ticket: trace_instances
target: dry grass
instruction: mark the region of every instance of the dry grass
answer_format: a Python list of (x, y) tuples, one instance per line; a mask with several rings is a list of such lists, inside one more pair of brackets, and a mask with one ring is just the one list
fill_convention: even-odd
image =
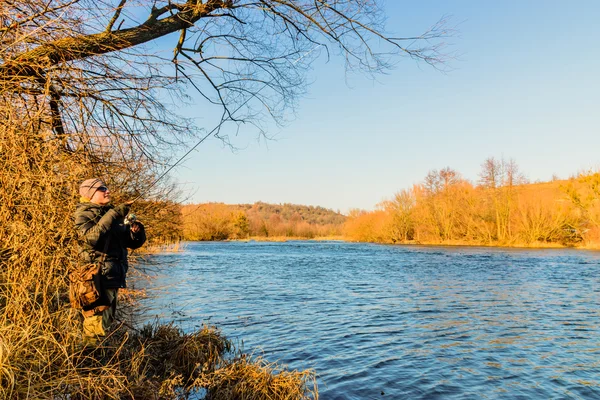
[(229, 362), (214, 372), (203, 376), (197, 380), (196, 384), (209, 389), (208, 400), (221, 399), (241, 399), (250, 400), (273, 399), (318, 399), (317, 386), (314, 373), (310, 371), (287, 371), (275, 364), (269, 363), (261, 358), (253, 359), (242, 357)]
[[(308, 372), (291, 372), (261, 381), (269, 387), (258, 388), (249, 371), (259, 370), (263, 364), (252, 364), (243, 359), (239, 361), (225, 361), (232, 346), (215, 328), (208, 328), (185, 334), (173, 326), (149, 326), (138, 332), (122, 326), (95, 350), (82, 348), (80, 334), (82, 316), (68, 304), (68, 272), (77, 265), (77, 239), (73, 228), (72, 213), (78, 200), (77, 187), (83, 179), (96, 174), (80, 153), (64, 151), (63, 143), (30, 114), (26, 119), (21, 112), (27, 108), (25, 102), (20, 104), (13, 98), (5, 100), (0, 99), (0, 289), (0, 399), (169, 399), (184, 398), (202, 382), (215, 383), (215, 393), (209, 392), (212, 399), (222, 399), (221, 385), (216, 384), (223, 368), (232, 369), (237, 382), (251, 381), (238, 387), (241, 398), (300, 399), (310, 392), (303, 384)], [(116, 170), (107, 165), (106, 176), (119, 175)], [(131, 293), (122, 292), (121, 300), (135, 298)]]

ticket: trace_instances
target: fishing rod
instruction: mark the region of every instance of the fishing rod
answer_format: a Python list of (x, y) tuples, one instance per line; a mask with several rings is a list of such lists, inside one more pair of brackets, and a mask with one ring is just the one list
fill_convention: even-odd
[[(266, 83), (259, 90), (247, 99), (231, 113), (227, 119), (222, 119), (220, 123), (203, 137), (197, 143), (156, 179), (142, 192), (136, 190), (139, 195), (130, 202), (127, 203), (131, 205), (138, 200), (161, 180), (165, 176), (182, 161), (193, 151), (209, 137), (215, 132), (222, 127), (227, 120), (232, 118), (234, 114), (238, 111), (254, 97), (269, 85)], [(314, 51), (318, 47), (322, 44), (316, 44), (313, 48), (305, 53), (293, 62), (292, 66)]]
[[(170, 167), (164, 172), (155, 180), (142, 192), (135, 190), (139, 193), (138, 196), (133, 199), (130, 204), (134, 203), (138, 200), (161, 180), (165, 176), (174, 168), (186, 157), (210, 136), (217, 130), (218, 130), (226, 120), (222, 120), (216, 127), (207, 134), (188, 151), (180, 158)], [(240, 109), (246, 103), (244, 103), (234, 111), (234, 113)]]

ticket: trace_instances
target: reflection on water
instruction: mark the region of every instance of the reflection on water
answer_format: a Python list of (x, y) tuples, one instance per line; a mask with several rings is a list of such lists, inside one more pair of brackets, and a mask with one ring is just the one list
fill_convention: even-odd
[(269, 361), (279, 361), (292, 369), (314, 368), (319, 375), (319, 390), (322, 399), (431, 399), (600, 398), (600, 253), (569, 250), (523, 250), (388, 246), (335, 242), (235, 243), (189, 243), (183, 253), (152, 256), (145, 265), (156, 279), (134, 282), (137, 287), (147, 287), (150, 295), (144, 302), (146, 319), (159, 318), (177, 323), (185, 329), (192, 329), (206, 323), (217, 325), (231, 339), (242, 341), (246, 352), (262, 352)]

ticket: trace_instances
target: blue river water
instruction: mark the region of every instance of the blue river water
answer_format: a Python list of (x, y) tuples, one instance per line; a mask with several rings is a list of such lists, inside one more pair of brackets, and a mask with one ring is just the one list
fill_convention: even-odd
[(314, 369), (318, 375), (319, 397), (325, 399), (600, 399), (600, 253), (580, 250), (526, 250), (454, 247), (395, 246), (338, 242), (291, 242), (282, 243), (236, 242), (186, 243), (184, 251), (150, 256), (142, 265), (154, 279), (133, 279), (133, 286), (146, 288), (149, 296), (142, 300), (143, 318), (174, 322), (185, 330), (192, 330), (205, 324), (216, 325), (248, 353), (260, 354), (270, 361), (276, 361), (292, 369)]

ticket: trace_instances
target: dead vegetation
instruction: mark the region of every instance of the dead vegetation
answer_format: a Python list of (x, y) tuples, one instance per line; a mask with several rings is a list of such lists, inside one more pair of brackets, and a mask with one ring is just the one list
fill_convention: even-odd
[(203, 376), (196, 380), (195, 384), (210, 389), (206, 400), (223, 399), (245, 399), (249, 400), (272, 399), (303, 399), (308, 394), (317, 398), (317, 387), (314, 374), (310, 371), (289, 371), (282, 369), (277, 364), (269, 363), (262, 358), (252, 359), (241, 357), (225, 364), (213, 373)]
[[(315, 377), (309, 372), (278, 372), (274, 379), (267, 378), (271, 371), (261, 361), (251, 362), (245, 359), (228, 359), (234, 352), (229, 342), (213, 327), (186, 334), (172, 326), (148, 326), (137, 332), (121, 327), (98, 348), (92, 351), (82, 348), (79, 336), (81, 320), (79, 314), (70, 308), (67, 296), (67, 273), (76, 263), (76, 248), (71, 216), (75, 204), (78, 182), (89, 173), (76, 155), (65, 153), (49, 132), (38, 131), (33, 135), (30, 126), (19, 124), (9, 105), (4, 104), (0, 129), (0, 188), (3, 200), (0, 204), (0, 242), (2, 246), (0, 276), (0, 398), (71, 399), (112, 398), (167, 399), (184, 398), (202, 383), (219, 390), (210, 394), (214, 399), (225, 398), (218, 394), (235, 392), (242, 398), (302, 399), (317, 396), (304, 385), (307, 377)], [(262, 383), (268, 385), (257, 390), (256, 370), (263, 374)]]

